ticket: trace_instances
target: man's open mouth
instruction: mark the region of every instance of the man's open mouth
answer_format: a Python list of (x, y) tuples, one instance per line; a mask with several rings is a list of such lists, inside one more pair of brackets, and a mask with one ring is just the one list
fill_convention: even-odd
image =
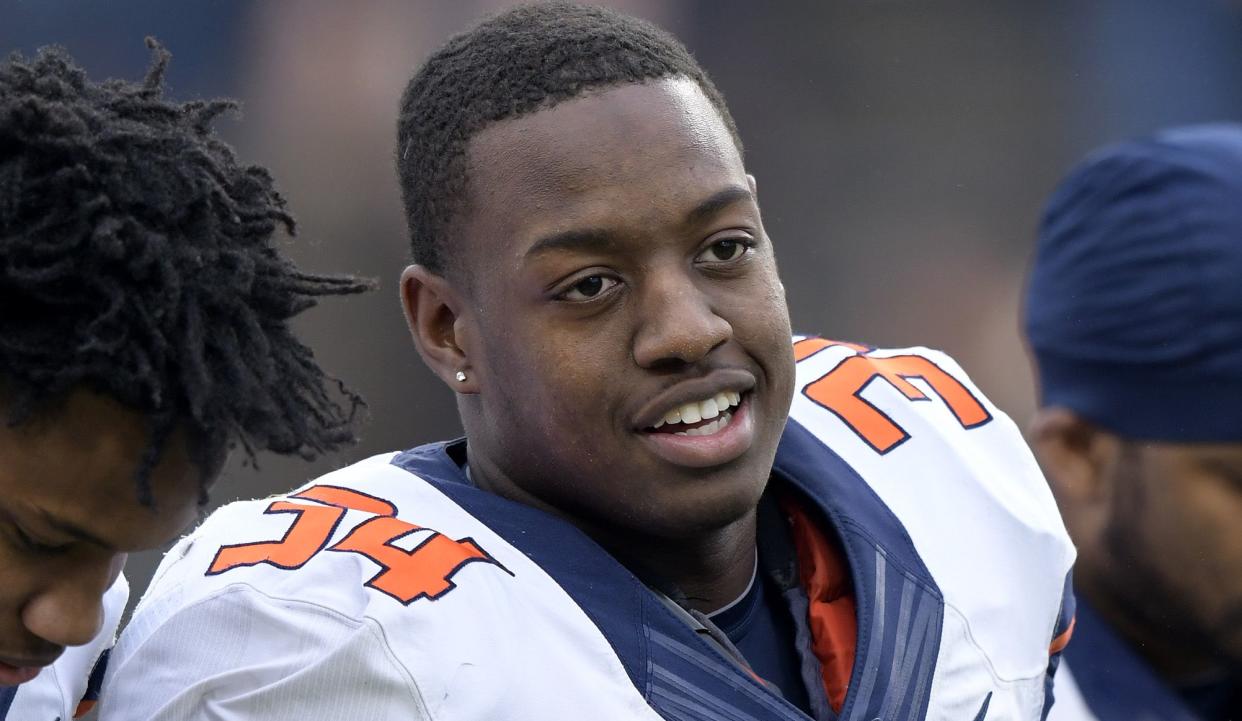
[(743, 394), (733, 391), (723, 391), (710, 398), (683, 404), (667, 412), (662, 420), (644, 430), (651, 433), (663, 433), (684, 436), (705, 436), (717, 433), (728, 425), (733, 416), (733, 411), (741, 402)]

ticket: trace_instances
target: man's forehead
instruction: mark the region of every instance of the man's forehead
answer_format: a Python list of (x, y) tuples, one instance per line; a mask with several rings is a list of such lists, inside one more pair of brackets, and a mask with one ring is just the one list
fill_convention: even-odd
[[(477, 133), (467, 145), (468, 175), (493, 181), (552, 177), (564, 184), (572, 184), (575, 179), (598, 174), (601, 168), (619, 170), (618, 163), (636, 166), (673, 155), (696, 151), (721, 156), (720, 160), (741, 166), (740, 156), (725, 123), (697, 84), (688, 78), (672, 77), (641, 84), (634, 83), (589, 90), (577, 97), (536, 112), (492, 124)], [(475, 185), (475, 193), (486, 193), (489, 189)]]
[[(197, 520), (199, 513), (199, 478), (197, 468), (179, 452), (174, 458), (161, 460), (150, 478), (153, 499), (150, 504), (140, 501), (133, 464), (120, 464), (85, 472), (68, 483), (62, 479), (69, 475), (62, 468), (48, 468), (50, 482), (46, 486), (33, 489), (28, 499), (28, 518), (39, 518), (41, 528), (50, 528), (77, 539), (108, 550), (134, 551), (153, 547), (168, 540)], [(50, 479), (53, 474), (62, 475), (61, 479)]]
[(15, 428), (0, 428), (0, 487), (26, 512), (26, 518), (38, 518), (46, 528), (58, 528), (85, 540), (102, 540), (101, 546), (135, 547), (151, 545), (143, 541), (151, 536), (172, 534), (197, 516), (201, 473), (190, 458), (183, 431), (174, 433), (165, 441), (160, 459), (149, 476), (154, 505), (140, 504), (137, 473), (151, 441), (146, 417), (106, 396), (80, 389), (69, 394), (55, 409)]

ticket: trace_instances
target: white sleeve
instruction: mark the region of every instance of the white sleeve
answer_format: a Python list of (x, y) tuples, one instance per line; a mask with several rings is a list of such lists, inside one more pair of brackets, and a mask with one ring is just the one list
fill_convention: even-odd
[(393, 655), (380, 627), (368, 619), (356, 619), (316, 604), (270, 597), (247, 585), (232, 585), (209, 597), (180, 608), (176, 591), (140, 608), (112, 654), (102, 696), (100, 721), (305, 721), (309, 719), (372, 719), (376, 721), (418, 721), (430, 718), (411, 676)]

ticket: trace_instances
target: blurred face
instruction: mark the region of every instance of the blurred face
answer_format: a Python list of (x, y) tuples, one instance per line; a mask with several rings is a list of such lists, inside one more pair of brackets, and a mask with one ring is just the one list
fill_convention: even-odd
[(753, 184), (719, 115), (693, 81), (673, 79), (594, 92), (528, 116), (498, 123), (473, 138), (469, 150), (470, 205), (455, 227), (465, 298), (456, 323), (476, 394), (461, 396), (473, 470), (501, 486), (606, 533), (676, 538), (726, 526), (752, 512), (766, 483), (793, 392), (793, 365), (787, 309), (770, 242), (763, 230)]
[(120, 573), (127, 552), (157, 547), (167, 542), (196, 518), (199, 480), (179, 436), (175, 434), (151, 479), (155, 507), (138, 504), (134, 474), (147, 447), (148, 431), (143, 416), (104, 397), (80, 390), (70, 395), (63, 405), (13, 428), (0, 423), (0, 686), (12, 686), (29, 680), (58, 657), (65, 647), (87, 643), (99, 632), (102, 621), (101, 597)]
[(1183, 642), (1185, 655), (1223, 664), (1242, 674), (1242, 517), (1242, 444), (1180, 444), (1148, 443), (1128, 445), (1113, 481), (1112, 510), (1100, 537), (1099, 583), (1153, 635)]

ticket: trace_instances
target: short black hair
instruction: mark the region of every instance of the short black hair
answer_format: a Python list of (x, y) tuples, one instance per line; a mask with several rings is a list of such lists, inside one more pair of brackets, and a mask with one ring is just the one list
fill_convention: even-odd
[(742, 144), (723, 97), (686, 48), (673, 36), (649, 23), (605, 9), (556, 2), (519, 7), (502, 13), (451, 39), (427, 60), (408, 84), (401, 101), (398, 129), (397, 164), (415, 262), (443, 275), (447, 250), (444, 237), (454, 216), (463, 209), (467, 187), (465, 153), (470, 138), (492, 123), (546, 109), (592, 89), (682, 76), (695, 81), (721, 116), (741, 153)]
[(242, 164), (211, 128), (214, 118), (237, 107), (231, 100), (175, 102), (163, 98), (163, 77), (171, 55), (148, 37), (155, 58), (143, 84), (112, 80), (93, 84), (62, 48), (42, 48), (31, 61), (16, 53), (0, 68), (0, 375), (9, 426), (16, 426), (82, 387), (109, 396), (149, 418), (150, 446), (136, 471), (140, 499), (150, 504), (149, 476), (171, 433), (184, 428), (206, 489), (230, 445), (310, 457), (354, 441), (351, 423), (362, 399), (323, 372), (289, 327), (290, 318), (315, 305), (320, 296), (359, 293), (371, 284), (354, 278), (313, 275), (300, 270), (278, 250), (278, 230), (293, 235), (296, 225), (266, 168)]

